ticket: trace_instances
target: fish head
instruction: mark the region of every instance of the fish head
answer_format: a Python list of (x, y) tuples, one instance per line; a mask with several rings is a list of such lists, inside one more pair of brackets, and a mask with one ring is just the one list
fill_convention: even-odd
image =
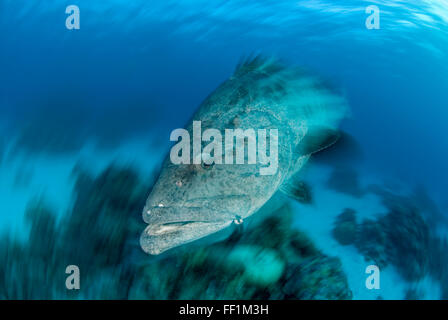
[(204, 237), (217, 232), (234, 224), (241, 224), (245, 219), (259, 208), (274, 192), (277, 175), (267, 176), (258, 175), (258, 165), (240, 164), (186, 164), (175, 165), (166, 159), (159, 177), (150, 194), (143, 212), (143, 219), (148, 225), (141, 236), (140, 242), (144, 251), (150, 254), (156, 255), (175, 247)]

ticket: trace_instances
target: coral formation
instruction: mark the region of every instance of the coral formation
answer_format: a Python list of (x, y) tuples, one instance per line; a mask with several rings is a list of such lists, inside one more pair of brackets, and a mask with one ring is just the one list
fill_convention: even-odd
[(395, 265), (402, 276), (409, 281), (421, 279), (428, 272), (429, 228), (418, 212), (414, 209), (403, 209), (395, 209), (383, 218), (382, 223), (388, 230), (388, 240), (386, 248), (386, 252), (390, 262)]
[[(140, 227), (133, 229), (133, 225), (139, 221), (139, 209), (143, 205), (147, 190), (138, 182), (136, 173), (129, 169), (121, 169), (111, 166), (95, 179), (86, 174), (79, 173), (75, 188), (76, 197), (72, 211), (58, 222), (54, 213), (42, 200), (31, 202), (25, 215), (25, 221), (31, 229), (26, 243), (10, 238), (4, 240), (0, 249), (0, 255), (3, 262), (0, 279), (1, 297), (5, 299), (49, 299), (82, 298), (126, 298), (132, 268), (129, 263), (135, 250), (129, 242)], [(83, 283), (90, 283), (78, 292), (65, 290), (65, 269), (67, 265), (77, 265), (83, 272)], [(112, 288), (105, 290), (104, 285)], [(137, 235), (134, 240), (137, 244)]]
[[(418, 280), (425, 276), (431, 269), (435, 269), (435, 265), (441, 265), (440, 257), (444, 256), (439, 252), (435, 253), (437, 246), (431, 244), (430, 228), (422, 216), (419, 210), (414, 206), (412, 201), (407, 201), (406, 197), (396, 195), (387, 191), (370, 188), (382, 196), (383, 203), (390, 212), (374, 220), (366, 219), (357, 225), (354, 211), (348, 208), (336, 218), (333, 236), (341, 245), (354, 244), (367, 261), (373, 261), (378, 267), (384, 267), (390, 264), (394, 265), (405, 280), (412, 281)], [(433, 252), (432, 257), (429, 252)]]
[(6, 236), (2, 239), (0, 247), (0, 259), (2, 262), (0, 265), (0, 299), (36, 299), (40, 298), (53, 299), (60, 297), (63, 286), (49, 286), (48, 283), (60, 284), (64, 284), (64, 272), (65, 268), (59, 259), (59, 255), (55, 253), (58, 237), (58, 231), (56, 227), (56, 221), (53, 214), (42, 201), (33, 201), (28, 207), (26, 211), (25, 218), (30, 226), (30, 230), (27, 243), (25, 244), (16, 239)]
[[(24, 218), (30, 231), (26, 242), (4, 236), (0, 246), (0, 259), (5, 262), (0, 265), (0, 297), (6, 299), (79, 299), (83, 298), (102, 299), (350, 299), (352, 295), (338, 259), (323, 255), (304, 233), (293, 228), (292, 210), (287, 201), (265, 216), (257, 223), (249, 224), (243, 232), (236, 230), (233, 235), (223, 241), (203, 246), (190, 245), (158, 258), (149, 257), (143, 253), (138, 245), (138, 237), (143, 224), (140, 215), (149, 187), (141, 183), (137, 173), (132, 168), (123, 168), (112, 165), (96, 177), (77, 167), (74, 172), (75, 180), (73, 208), (59, 220), (51, 208), (41, 199), (30, 202)], [(346, 208), (336, 219), (332, 235), (343, 245), (353, 244), (366, 258), (381, 267), (392, 264), (406, 280), (416, 281), (428, 274), (442, 283), (442, 297), (447, 298), (448, 294), (446, 266), (448, 261), (448, 243), (430, 234), (430, 229), (418, 210), (404, 198), (385, 192), (383, 200), (390, 212), (373, 220), (365, 220), (357, 224), (355, 210)], [(65, 267), (71, 264), (78, 265), (82, 271), (84, 284), (78, 292), (65, 290)], [(419, 293), (409, 290), (405, 298), (416, 299)]]
[(410, 195), (397, 195), (379, 186), (369, 186), (369, 191), (380, 196), (385, 207), (389, 209), (389, 214), (378, 222), (384, 226), (383, 230), (387, 230), (389, 241), (387, 245), (378, 246), (386, 250), (390, 260), (398, 269), (405, 279), (413, 281), (419, 279), (428, 274), (434, 279), (439, 281), (441, 285), (442, 299), (448, 299), (448, 274), (446, 267), (448, 263), (448, 246), (446, 238), (440, 238), (435, 231), (441, 225), (446, 225), (447, 219), (430, 197), (423, 186), (417, 186)]
[(396, 267), (404, 279), (411, 281), (420, 279), (428, 272), (429, 229), (419, 214), (414, 210), (407, 210), (403, 207), (399, 210), (395, 210), (380, 218), (375, 221), (371, 220), (365, 220), (359, 227), (358, 236), (356, 242), (356, 246), (363, 255), (368, 260), (374, 261), (378, 266), (383, 267), (390, 263)]
[(373, 261), (377, 266), (381, 268), (387, 266), (389, 262), (389, 260), (386, 252), (386, 248), (388, 240), (388, 235), (387, 231), (381, 223), (377, 221), (366, 219), (359, 225), (356, 239), (355, 244), (356, 247), (363, 256), (369, 261)]
[(407, 300), (421, 300), (424, 296), (422, 292), (416, 288), (412, 287), (411, 287), (406, 290), (404, 299)]
[(351, 299), (351, 292), (348, 286), (346, 277), (337, 258), (330, 258), (322, 254), (303, 233), (291, 228), (291, 207), (284, 205), (258, 224), (236, 237), (193, 251), (185, 249), (181, 259), (171, 256), (164, 265), (172, 264), (177, 266), (177, 273), (167, 269), (163, 277), (153, 264), (146, 266), (141, 272), (157, 275), (157, 282), (145, 280), (144, 284), (138, 283), (133, 287), (131, 297), (139, 297), (151, 288), (157, 298), (164, 297), (175, 299), (327, 299)]
[(422, 185), (417, 185), (409, 194), (399, 195), (384, 188), (378, 185), (371, 185), (366, 189), (380, 197), (384, 206), (391, 210), (417, 210), (430, 228), (435, 229), (441, 225), (448, 226), (448, 217), (442, 212), (434, 201), (430, 197), (426, 188)]
[(298, 264), (288, 266), (285, 277), (285, 285), (283, 289), (286, 299), (319, 300), (336, 300), (351, 299), (352, 295), (351, 291), (347, 289), (346, 279), (345, 275), (342, 271), (340, 259), (318, 255), (314, 257), (308, 258)]
[(332, 232), (333, 237), (342, 245), (349, 245), (354, 243), (356, 239), (357, 227), (356, 217), (356, 213), (353, 209), (347, 208), (336, 218)]
[[(76, 178), (73, 208), (69, 213), (58, 220), (50, 207), (41, 200), (32, 202), (26, 212), (26, 222), (30, 230), (26, 243), (5, 236), (0, 246), (0, 297), (4, 299), (286, 299), (345, 299), (352, 297), (338, 258), (325, 257), (312, 243), (305, 234), (292, 228), (292, 210), (288, 204), (282, 206), (259, 223), (225, 240), (205, 246), (184, 246), (167, 255), (156, 258), (145, 255), (137, 243), (142, 224), (140, 214), (149, 187), (141, 183), (135, 170), (111, 166), (95, 178), (78, 167), (75, 172)], [(78, 265), (82, 273), (81, 290), (65, 290), (66, 265)]]

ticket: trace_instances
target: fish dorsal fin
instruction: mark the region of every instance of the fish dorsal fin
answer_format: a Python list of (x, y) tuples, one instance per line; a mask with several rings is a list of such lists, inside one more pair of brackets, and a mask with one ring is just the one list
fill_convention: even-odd
[(238, 64), (234, 72), (233, 77), (237, 78), (252, 73), (261, 73), (265, 75), (265, 76), (269, 76), (280, 72), (285, 70), (285, 66), (281, 63), (275, 59), (262, 56), (263, 55), (255, 55), (241, 60)]
[(310, 185), (300, 178), (299, 174), (295, 174), (284, 183), (280, 186), (279, 190), (284, 194), (289, 197), (294, 199), (303, 204), (312, 204), (312, 193)]
[(309, 130), (299, 143), (297, 147), (297, 155), (310, 155), (325, 149), (335, 144), (338, 140), (340, 136), (339, 131), (334, 129), (322, 127), (315, 127)]

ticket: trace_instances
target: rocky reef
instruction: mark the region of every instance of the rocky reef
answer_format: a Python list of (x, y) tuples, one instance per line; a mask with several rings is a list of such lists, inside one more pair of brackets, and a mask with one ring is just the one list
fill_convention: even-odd
[(386, 252), (390, 262), (396, 266), (399, 272), (405, 279), (410, 281), (420, 279), (428, 273), (429, 261), (428, 257), (429, 245), (429, 228), (416, 209), (410, 209), (408, 210), (394, 210), (384, 217), (381, 223), (387, 227), (388, 231), (388, 239), (386, 248)]
[(359, 251), (367, 260), (372, 261), (380, 267), (384, 267), (390, 264), (394, 265), (404, 279), (410, 281), (419, 280), (427, 274), (428, 270), (429, 228), (416, 210), (407, 210), (402, 208), (402, 210), (394, 210), (376, 220), (365, 220), (359, 225), (355, 245)]
[(411, 287), (406, 290), (404, 299), (407, 300), (419, 300), (423, 299), (424, 296), (422, 292), (416, 288)]
[(333, 237), (342, 245), (347, 245), (354, 244), (356, 239), (357, 234), (357, 230), (356, 213), (353, 209), (347, 207), (336, 219), (332, 233)]
[(285, 284), (283, 290), (285, 299), (320, 300), (329, 300), (352, 299), (352, 293), (347, 287), (344, 273), (342, 272), (341, 263), (338, 258), (323, 256), (320, 255), (304, 259), (301, 263), (288, 266), (285, 276)]
[[(134, 248), (130, 243), (135, 233), (135, 242), (138, 238), (136, 223), (140, 217), (139, 212), (145, 198), (147, 188), (142, 186), (138, 181), (137, 175), (133, 170), (111, 166), (95, 178), (84, 172), (77, 172), (73, 209), (58, 221), (54, 212), (42, 199), (31, 201), (25, 215), (27, 226), (30, 230), (26, 241), (6, 237), (0, 247), (1, 266), (0, 275), (0, 298), (5, 299), (68, 299), (73, 298), (118, 299), (127, 298), (126, 287), (130, 285), (128, 272), (132, 269), (130, 263)], [(82, 273), (82, 286), (79, 292), (65, 290), (65, 270), (68, 265), (77, 265)]]
[(233, 236), (222, 242), (192, 250), (184, 249), (182, 256), (172, 256), (165, 258), (164, 266), (176, 266), (175, 270), (166, 268), (162, 274), (154, 263), (141, 268), (140, 273), (156, 275), (158, 281), (154, 281), (147, 277), (139, 277), (131, 293), (131, 298), (147, 297), (148, 291), (156, 292), (149, 298), (192, 299), (350, 299), (352, 295), (338, 258), (327, 257), (318, 250), (304, 233), (291, 228), (292, 211), (289, 205), (284, 205), (259, 224), (237, 236)]
[[(380, 268), (389, 265), (393, 265), (404, 279), (410, 282), (418, 281), (427, 275), (431, 275), (443, 285), (446, 278), (446, 267), (448, 260), (448, 247), (446, 240), (442, 240), (437, 237), (427, 222), (421, 208), (416, 205), (415, 199), (391, 193), (382, 189), (370, 189), (382, 197), (383, 203), (388, 210), (386, 214), (379, 215), (376, 219), (366, 219), (357, 225), (354, 210), (347, 209), (336, 218), (333, 236), (342, 245), (353, 244), (364, 257), (368, 261), (374, 262)], [(410, 291), (407, 295), (412, 298), (418, 296)]]
[[(60, 297), (56, 284), (59, 283), (62, 288), (64, 287), (64, 274), (65, 268), (59, 259), (59, 255), (55, 253), (59, 233), (56, 227), (56, 220), (53, 214), (42, 201), (33, 201), (27, 209), (25, 217), (30, 229), (28, 241), (24, 243), (5, 234), (0, 244), (0, 293), (0, 299), (54, 299)], [(48, 283), (54, 283), (54, 286), (49, 286)]]
[[(160, 257), (154, 257), (144, 254), (138, 244), (139, 235), (144, 228), (140, 213), (150, 186), (141, 182), (137, 173), (132, 169), (112, 165), (99, 175), (94, 176), (78, 167), (73, 174), (76, 178), (74, 190), (73, 208), (58, 220), (52, 208), (41, 199), (33, 201), (27, 209), (26, 221), (29, 232), (26, 241), (4, 236), (0, 245), (0, 298), (5, 299), (350, 299), (352, 295), (338, 258), (329, 257), (320, 252), (303, 232), (292, 228), (292, 208), (286, 203), (257, 223), (243, 231), (237, 230), (227, 239), (207, 245), (190, 245), (181, 247)], [(65, 289), (66, 265), (78, 265), (81, 271), (81, 289), (72, 291)]]
[(388, 236), (387, 231), (381, 223), (380, 221), (376, 221), (371, 219), (366, 219), (358, 226), (358, 230), (355, 245), (358, 250), (364, 257), (367, 261), (371, 261), (375, 263), (380, 268), (384, 267), (388, 265), (389, 261), (388, 257), (386, 253), (386, 248), (388, 240)]

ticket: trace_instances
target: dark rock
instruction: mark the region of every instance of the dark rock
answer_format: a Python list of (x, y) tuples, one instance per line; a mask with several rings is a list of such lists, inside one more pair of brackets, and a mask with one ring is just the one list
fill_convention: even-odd
[(16, 300), (17, 299), (56, 299), (61, 297), (65, 288), (64, 284), (65, 268), (60, 258), (58, 246), (59, 242), (55, 216), (51, 209), (41, 200), (34, 201), (27, 207), (25, 219), (30, 228), (27, 244), (22, 244), (19, 240), (8, 237), (3, 237), (0, 242), (0, 282), (0, 299)]
[[(83, 248), (82, 252), (73, 248), (78, 261), (86, 265), (89, 269), (93, 258), (97, 264), (112, 265), (121, 262), (126, 252), (126, 244), (130, 236), (139, 237), (130, 233), (132, 225), (140, 221), (140, 211), (144, 204), (146, 196), (146, 188), (141, 185), (136, 172), (129, 168), (121, 168), (112, 165), (96, 178), (92, 178), (86, 173), (79, 173), (75, 186), (75, 192), (76, 196), (72, 212), (66, 216), (62, 223), (69, 227), (64, 234), (64, 240), (70, 247), (74, 246)], [(145, 229), (142, 221), (141, 230)]]
[(357, 234), (357, 230), (356, 213), (353, 209), (347, 208), (336, 218), (332, 232), (333, 237), (342, 245), (347, 245), (354, 244)]
[(394, 210), (384, 217), (382, 222), (388, 230), (388, 240), (386, 250), (389, 261), (396, 266), (401, 275), (407, 280), (412, 281), (420, 279), (428, 273), (429, 267), (429, 242), (430, 238), (429, 229), (427, 225), (419, 213), (415, 210)]
[(359, 225), (355, 245), (357, 248), (367, 261), (372, 261), (380, 268), (384, 267), (388, 265), (388, 257), (386, 253), (386, 247), (388, 240), (388, 235), (382, 224), (380, 222), (366, 219)]
[[(290, 205), (285, 205), (270, 215), (254, 228), (249, 228), (236, 240), (216, 243), (191, 249), (187, 245), (161, 257), (152, 257), (144, 254), (138, 244), (140, 233), (145, 227), (140, 214), (146, 199), (148, 187), (141, 183), (137, 173), (133, 170), (112, 165), (96, 177), (82, 170), (81, 166), (76, 167), (74, 173), (76, 178), (73, 208), (59, 222), (44, 201), (33, 202), (27, 209), (26, 222), (30, 229), (29, 241), (23, 244), (6, 237), (0, 244), (0, 298), (11, 299), (240, 299), (285, 299), (285, 288), (290, 299), (344, 299), (352, 297), (338, 259), (323, 256), (306, 235), (292, 227), (292, 211)], [(78, 265), (83, 275), (81, 289), (71, 291), (64, 289), (66, 265)], [(288, 273), (285, 265), (290, 265)]]
[(346, 276), (342, 270), (339, 258), (332, 258), (322, 255), (310, 258), (308, 258), (298, 264), (289, 265), (285, 274), (283, 290), (286, 299), (317, 300), (339, 300), (352, 298), (352, 293), (349, 288)]
[(358, 235), (355, 244), (358, 249), (364, 256), (367, 260), (374, 261), (378, 267), (383, 267), (389, 264), (393, 264), (405, 280), (414, 281), (420, 279), (429, 272), (430, 235), (428, 226), (418, 212), (410, 206), (398, 204), (390, 207), (394, 209), (386, 215), (376, 220), (366, 220), (361, 223), (358, 229)]
[(416, 288), (408, 288), (405, 293), (405, 295), (404, 299), (407, 300), (422, 300), (424, 297), (423, 293), (419, 290)]

